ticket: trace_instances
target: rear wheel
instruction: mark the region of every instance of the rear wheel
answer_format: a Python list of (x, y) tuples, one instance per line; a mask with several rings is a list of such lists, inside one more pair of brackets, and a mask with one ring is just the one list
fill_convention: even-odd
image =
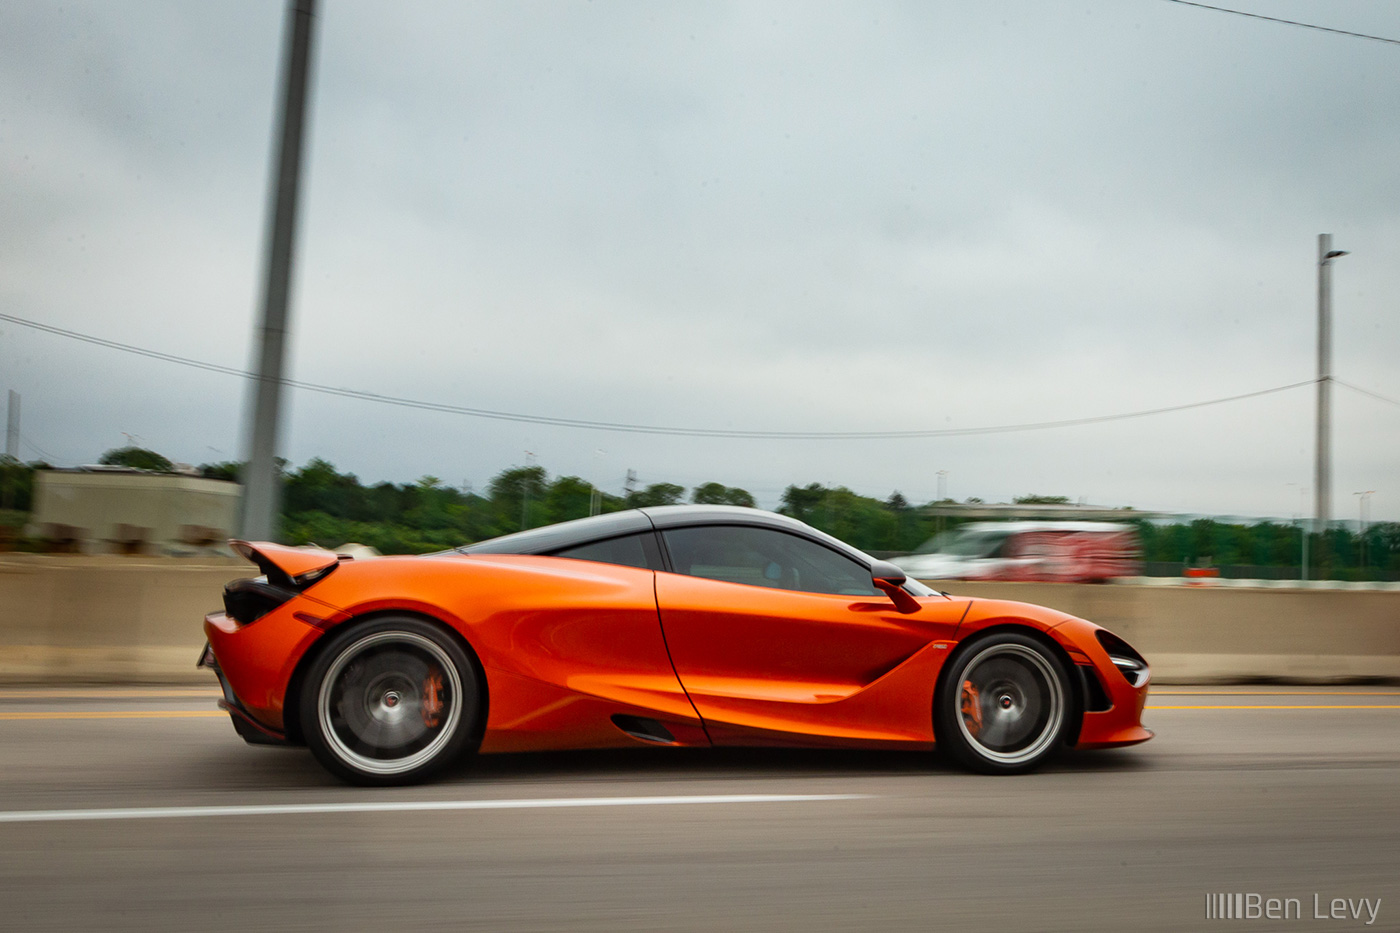
[(1074, 709), (1064, 666), (1048, 647), (1030, 636), (1009, 632), (998, 632), (962, 647), (949, 662), (949, 673), (935, 701), (935, 725), (938, 744), (964, 766), (987, 773), (1021, 773), (1033, 769), (1060, 749)]
[(300, 700), (300, 712), (308, 746), (322, 765), (341, 779), (358, 784), (386, 785), (412, 783), (423, 779), (461, 755), (478, 731), (479, 685), (474, 666), (459, 643), (432, 623), (409, 617), (385, 617), (336, 633), (310, 668)]

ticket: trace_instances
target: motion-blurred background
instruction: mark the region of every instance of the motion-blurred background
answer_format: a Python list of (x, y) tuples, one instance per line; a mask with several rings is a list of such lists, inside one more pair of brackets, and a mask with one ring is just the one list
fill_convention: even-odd
[[(290, 0), (69, 0), (0, 3), (0, 392), (9, 402), (0, 496), (0, 931), (439, 928), (602, 930), (1199, 930), (1225, 894), (1299, 904), (1289, 929), (1393, 928), (1400, 903), (1400, 698), (1400, 172), (1400, 5), (1362, 0), (984, 0), (980, 2), (317, 2), (279, 435), (281, 497), (266, 535), (355, 553), (418, 553), (627, 506), (706, 502), (782, 510), (959, 593), (1039, 602), (1111, 627), (1152, 662), (1151, 742), (1128, 750), (1069, 755), (1039, 775), (1000, 780), (951, 772), (937, 754), (653, 750), (481, 757), (432, 787), (372, 792), (335, 785), (300, 751), (245, 747), (213, 705), (219, 690), (194, 664), (223, 583), (257, 571), (227, 553), (249, 476), (254, 382), (270, 247)], [(1332, 337), (1319, 359), (1319, 309), (1330, 294)]]
[[(1400, 14), (1391, 4), (1290, 2), (1234, 6), (1308, 27), (1176, 3), (806, 4), (382, 4), (337, 0), (317, 9), (288, 351), (289, 387), (280, 448), (297, 489), (318, 488), (333, 469), (403, 501), (384, 510), (314, 507), (293, 491), (285, 536), (326, 538), (298, 514), (414, 525), (415, 489), (440, 487), (444, 508), (532, 483), (514, 469), (540, 468), (526, 524), (572, 515), (556, 501), (585, 484), (613, 502), (678, 486), (688, 501), (709, 483), (745, 490), (760, 507), (792, 506), (792, 490), (844, 488), (887, 505), (1047, 496), (1141, 511), (1297, 519), (1313, 515), (1318, 233), (1335, 236), (1333, 385), (1333, 520), (1397, 519), (1399, 293), (1394, 81)], [(259, 302), (287, 6), (262, 2), (9, 4), (0, 13), (0, 210), (0, 383), (23, 399), (14, 459), (74, 468), (130, 446), (213, 473), (246, 457), (248, 381)], [(420, 537), (431, 544), (516, 528), (503, 516)], [(883, 551), (914, 547), (923, 530), (858, 542)], [(1149, 416), (1112, 417), (1245, 395), (1251, 397)], [(1079, 419), (1093, 424), (943, 435)], [(560, 425), (561, 420), (610, 423), (612, 430)]]

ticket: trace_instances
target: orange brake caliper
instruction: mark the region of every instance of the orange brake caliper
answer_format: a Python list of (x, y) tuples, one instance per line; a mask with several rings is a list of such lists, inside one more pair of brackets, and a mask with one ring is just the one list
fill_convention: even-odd
[(980, 706), (980, 693), (974, 684), (969, 680), (965, 680), (961, 692), (961, 714), (970, 734), (974, 737), (979, 736), (982, 723), (982, 716)]
[(439, 715), (444, 705), (441, 698), (442, 684), (441, 674), (434, 669), (424, 681), (422, 703), (422, 715), (425, 725), (431, 728), (439, 725)]

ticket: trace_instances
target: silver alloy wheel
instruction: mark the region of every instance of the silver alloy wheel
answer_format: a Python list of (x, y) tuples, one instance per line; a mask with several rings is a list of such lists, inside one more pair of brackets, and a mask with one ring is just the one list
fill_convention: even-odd
[(463, 692), (459, 671), (443, 648), (431, 639), (409, 631), (384, 631), (368, 635), (342, 650), (321, 680), (317, 701), (318, 722), (332, 752), (351, 768), (373, 775), (396, 775), (411, 771), (434, 759), (455, 736), (462, 714)]
[(959, 707), (955, 715), (964, 739), (977, 754), (990, 761), (1005, 765), (1017, 765), (1034, 759), (1056, 740), (1066, 713), (1065, 692), (1060, 678), (1049, 660), (1034, 648), (1014, 643), (995, 643), (977, 652), (962, 667), (954, 684)]

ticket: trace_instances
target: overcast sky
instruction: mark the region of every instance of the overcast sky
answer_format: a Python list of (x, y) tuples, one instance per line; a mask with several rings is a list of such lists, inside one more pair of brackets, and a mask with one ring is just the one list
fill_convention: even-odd
[[(939, 430), (1073, 419), (1184, 404), (1303, 382), (1315, 376), (1317, 234), (1329, 231), (1350, 255), (1335, 263), (1335, 374), (1353, 385), (1400, 399), (1400, 46), (1155, 1), (942, 3), (421, 3), (320, 0), (293, 304), (290, 377), (388, 395), (531, 415), (651, 425), (761, 431)], [(251, 366), (263, 266), (269, 165), (287, 10), (277, 1), (69, 2), (0, 5), (0, 311), (73, 331), (240, 369)], [(368, 482), (435, 476), (479, 489), (500, 469), (528, 461), (620, 491), (628, 468), (640, 482), (738, 484), (773, 508), (787, 483), (841, 483), (867, 495), (934, 499), (942, 469), (949, 496), (999, 501), (1030, 492), (1147, 509), (1289, 516), (1312, 508), (1314, 388), (1307, 386), (1225, 405), (1087, 426), (1004, 434), (892, 440), (714, 439), (629, 434), (470, 418), (291, 390), (280, 449), (295, 465), (319, 455)], [(243, 457), (247, 382), (0, 322), (0, 387), (23, 394), (23, 458), (87, 464), (132, 437), (176, 460), (194, 463)], [(1354, 519), (1358, 490), (1374, 490), (1372, 518), (1400, 519), (1400, 406), (1335, 387), (1334, 512)], [(1400, 39), (1400, 3), (1224, 0), (1234, 8)]]

